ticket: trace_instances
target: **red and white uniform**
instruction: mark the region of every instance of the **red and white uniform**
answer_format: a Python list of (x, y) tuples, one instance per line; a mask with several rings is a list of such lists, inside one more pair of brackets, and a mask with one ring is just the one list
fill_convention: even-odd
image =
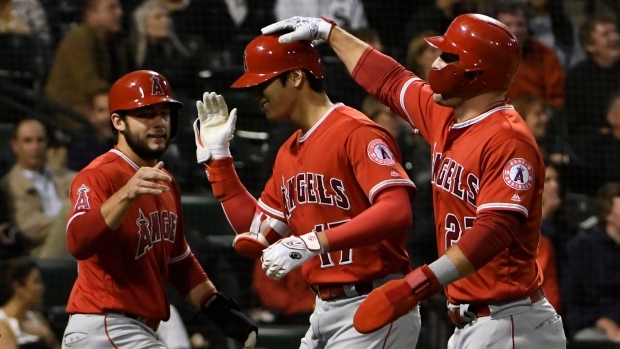
[[(454, 304), (510, 301), (525, 297), (542, 285), (542, 273), (536, 261), (542, 212), (541, 201), (545, 174), (544, 164), (537, 145), (523, 120), (510, 104), (506, 103), (495, 107), (481, 115), (461, 123), (455, 123), (452, 109), (440, 106), (433, 101), (433, 93), (426, 83), (394, 61), (385, 59), (375, 51), (367, 50), (361, 58), (353, 73), (354, 79), (412, 125), (430, 144), (432, 151), (433, 174), (432, 181), (438, 251), (441, 257), (451, 245), (458, 242), (474, 224), (477, 214), (486, 210), (517, 211), (524, 219), (510, 246), (473, 274), (446, 287), (445, 291), (450, 302)], [(381, 66), (381, 73), (373, 71), (374, 66)], [(383, 79), (372, 79), (377, 74)]]
[(105, 201), (127, 183), (140, 167), (116, 148), (96, 159), (88, 166), (78, 173), (72, 184), (71, 199), (75, 209), (70, 214), (67, 229), (67, 238), (70, 250), (78, 260), (79, 272), (67, 305), (67, 313), (104, 314), (111, 312), (126, 313), (152, 320), (167, 320), (169, 316), (169, 301), (165, 291), (168, 280), (184, 296), (198, 284), (209, 280), (190, 250), (185, 238), (179, 188), (175, 180), (168, 184), (171, 190), (160, 195), (142, 195), (133, 201), (118, 230), (100, 229), (102, 222), (100, 207)]
[[(273, 173), (258, 202), (258, 207), (266, 214), (287, 223), (294, 235), (299, 236), (312, 231), (323, 231), (347, 222), (373, 205), (373, 200), (380, 191), (395, 186), (403, 186), (409, 188), (410, 195), (415, 196), (415, 187), (400, 164), (400, 154), (393, 138), (384, 130), (358, 111), (337, 103), (304, 136), (299, 130), (281, 146), (274, 164)], [(374, 281), (397, 272), (407, 273), (412, 269), (405, 249), (406, 229), (388, 235), (386, 239), (374, 244), (356, 248), (335, 251), (312, 258), (302, 265), (302, 272), (306, 281), (313, 286), (340, 283), (349, 283)]]

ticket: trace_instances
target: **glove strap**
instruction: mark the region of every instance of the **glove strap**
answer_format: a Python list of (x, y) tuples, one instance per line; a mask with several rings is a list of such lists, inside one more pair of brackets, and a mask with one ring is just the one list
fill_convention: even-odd
[(312, 251), (313, 252), (321, 253), (323, 249), (323, 248), (315, 232), (311, 232), (306, 234), (300, 236), (300, 237), (306, 246), (308, 250)]
[(319, 17), (326, 22), (331, 24), (326, 40), (326, 42), (329, 42), (331, 35), (332, 32), (334, 27), (338, 25), (337, 24), (335, 21), (324, 16)]
[(443, 288), (432, 271), (426, 263), (405, 276), (405, 280), (409, 285), (414, 295), (421, 301), (429, 298), (436, 293), (440, 292)]
[(216, 160), (231, 157), (230, 148), (226, 145), (219, 145), (215, 146), (211, 146), (205, 148), (208, 149), (211, 154), (213, 159)]

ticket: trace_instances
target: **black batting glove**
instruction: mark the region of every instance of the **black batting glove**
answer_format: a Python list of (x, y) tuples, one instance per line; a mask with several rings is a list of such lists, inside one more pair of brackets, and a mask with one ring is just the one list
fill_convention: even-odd
[(227, 337), (232, 338), (242, 343), (246, 343), (252, 331), (258, 333), (258, 328), (256, 324), (244, 314), (238, 304), (231, 298), (218, 291), (201, 305), (201, 312), (207, 316)]

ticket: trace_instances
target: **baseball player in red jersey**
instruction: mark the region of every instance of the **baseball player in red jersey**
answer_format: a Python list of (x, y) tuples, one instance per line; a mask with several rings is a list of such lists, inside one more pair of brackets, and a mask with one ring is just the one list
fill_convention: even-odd
[(134, 71), (122, 77), (110, 88), (109, 101), (112, 126), (119, 137), (116, 146), (107, 153), (95, 159), (75, 177), (71, 190), (71, 199), (74, 206), (67, 223), (67, 239), (69, 250), (78, 261), (79, 272), (67, 305), (67, 313), (71, 314), (63, 339), (62, 348), (165, 348), (156, 333), (160, 321), (167, 320), (170, 314), (169, 300), (166, 294), (166, 284), (170, 281), (177, 291), (218, 325), (225, 334), (245, 344), (245, 348), (253, 348), (256, 339), (257, 327), (242, 313), (234, 301), (217, 291), (192, 253), (185, 239), (179, 187), (158, 159), (166, 150), (172, 137), (176, 134), (182, 104), (173, 98), (171, 89), (166, 79), (155, 71)]
[(448, 301), (449, 316), (457, 326), (447, 348), (565, 348), (566, 342), (561, 319), (546, 298), (542, 289), (543, 274), (536, 261), (540, 232), (542, 194), (545, 174), (543, 161), (535, 141), (522, 119), (505, 98), (506, 91), (513, 82), (521, 57), (521, 48), (507, 27), (492, 18), (475, 13), (457, 16), (443, 36), (425, 38), (427, 42), (443, 52), (434, 62), (427, 83), (390, 58), (375, 50), (326, 19), (294, 17), (263, 28), (263, 33), (285, 30), (293, 31), (280, 37), (280, 42), (287, 44), (295, 40), (320, 39), (328, 41), (358, 83), (407, 121), (428, 141), (432, 149), (433, 173), (432, 179), (439, 259), (429, 265), (420, 266), (403, 279), (389, 282), (372, 292), (359, 307), (354, 319), (355, 328), (364, 333), (375, 331), (397, 319), (425, 299), (444, 288)]
[(416, 309), (382, 329), (368, 334), (360, 334), (353, 326), (354, 313), (370, 291), (390, 280), (400, 279), (412, 269), (405, 247), (406, 230), (411, 224), (410, 200), (415, 196), (415, 187), (400, 164), (400, 155), (394, 140), (389, 133), (356, 110), (329, 100), (322, 86), (323, 70), (317, 47), (310, 41), (300, 41), (285, 45), (278, 44), (278, 36), (259, 36), (247, 45), (244, 56), (245, 72), (231, 87), (236, 88), (251, 88), (270, 121), (289, 119), (300, 128), (279, 149), (273, 168), (273, 173), (257, 202), (242, 185), (234, 170), (228, 144), (234, 130), (236, 109), (229, 114), (223, 98), (215, 93), (205, 93), (204, 100), (198, 102), (199, 117), (195, 125), (198, 152), (208, 155), (198, 157), (200, 163), (212, 156), (206, 169), (214, 194), (220, 201), (237, 235), (234, 242), (235, 249), (245, 256), (260, 258), (268, 276), (279, 279), (295, 268), (301, 267), (304, 278), (317, 294), (316, 307), (310, 319), (311, 325), (300, 345), (301, 349), (320, 348), (415, 348), (420, 327), (420, 315)]

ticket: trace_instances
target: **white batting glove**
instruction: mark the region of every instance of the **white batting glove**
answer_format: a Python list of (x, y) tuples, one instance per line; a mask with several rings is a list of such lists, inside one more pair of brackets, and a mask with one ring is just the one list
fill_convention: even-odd
[(233, 139), (237, 116), (237, 108), (233, 109), (229, 115), (227, 106), (223, 97), (213, 92), (205, 92), (203, 95), (203, 101), (197, 101), (198, 118), (194, 125), (194, 130), (196, 138), (197, 150), (197, 163), (203, 163), (211, 158), (218, 159), (230, 157), (229, 143)]
[(298, 237), (292, 236), (282, 239), (265, 250), (261, 258), (262, 264), (262, 269), (266, 271), (266, 275), (275, 279), (279, 279), (292, 270), (298, 267), (314, 256), (323, 253), (323, 249), (315, 232), (312, 232)]
[(293, 41), (304, 40), (323, 40), (328, 41), (332, 30), (336, 24), (335, 22), (324, 17), (318, 18), (296, 16), (291, 18), (280, 21), (267, 26), (261, 29), (262, 34), (272, 34), (280, 31), (287, 30), (292, 32), (279, 36), (279, 43), (289, 43)]

